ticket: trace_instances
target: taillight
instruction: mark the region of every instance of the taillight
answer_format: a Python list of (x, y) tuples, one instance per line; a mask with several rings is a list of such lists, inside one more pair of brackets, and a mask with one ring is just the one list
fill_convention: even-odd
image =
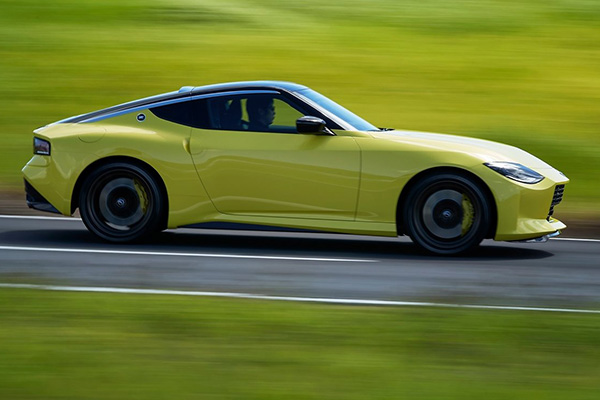
[(43, 155), (50, 155), (51, 151), (51, 149), (50, 142), (46, 140), (41, 139), (37, 137), (34, 137), (33, 146), (33, 150), (34, 154)]

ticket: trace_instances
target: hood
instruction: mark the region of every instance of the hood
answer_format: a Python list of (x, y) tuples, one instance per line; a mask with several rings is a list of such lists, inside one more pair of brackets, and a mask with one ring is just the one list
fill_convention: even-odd
[(439, 150), (466, 153), (482, 160), (482, 162), (503, 161), (517, 162), (530, 168), (541, 170), (554, 168), (540, 159), (525, 151), (516, 147), (487, 140), (473, 138), (453, 135), (412, 131), (394, 130), (395, 131), (375, 132), (370, 132), (374, 138), (407, 144), (411, 143), (420, 146)]

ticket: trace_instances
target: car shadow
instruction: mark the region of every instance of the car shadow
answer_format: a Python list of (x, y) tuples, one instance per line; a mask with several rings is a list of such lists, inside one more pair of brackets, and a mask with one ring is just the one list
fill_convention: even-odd
[(458, 256), (434, 256), (421, 251), (406, 238), (396, 239), (334, 234), (312, 234), (267, 232), (187, 230), (184, 232), (177, 230), (166, 231), (154, 236), (142, 243), (128, 244), (111, 244), (97, 238), (88, 231), (80, 229), (34, 230), (9, 231), (0, 233), (0, 244), (8, 246), (76, 248), (109, 249), (144, 251), (191, 252), (213, 252), (237, 254), (254, 254), (281, 256), (317, 257), (324, 258), (330, 257), (367, 259), (372, 258), (390, 260), (463, 260), (467, 261), (499, 259), (504, 260), (514, 260), (541, 259), (554, 256), (552, 252), (501, 242), (485, 241), (470, 254)]
[(406, 237), (400, 239), (343, 235), (313, 234), (309, 236), (298, 234), (282, 237), (273, 232), (266, 235), (252, 236), (242, 233), (229, 233), (225, 235), (217, 235), (213, 233), (186, 233), (182, 234), (174, 232), (164, 232), (152, 239), (152, 245), (164, 245), (181, 246), (198, 251), (198, 245), (207, 250), (246, 252), (263, 252), (271, 254), (291, 254), (301, 256), (371, 258), (398, 259), (398, 260), (417, 259), (439, 260), (443, 259), (462, 260), (501, 259), (509, 260), (540, 259), (555, 256), (550, 252), (532, 248), (516, 247), (504, 242), (485, 242), (469, 254), (457, 256), (435, 256), (421, 250)]

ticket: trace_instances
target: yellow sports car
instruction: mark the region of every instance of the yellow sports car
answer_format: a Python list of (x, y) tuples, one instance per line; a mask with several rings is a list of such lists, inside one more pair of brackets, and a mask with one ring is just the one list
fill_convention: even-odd
[(190, 87), (58, 121), (34, 131), (34, 156), (23, 169), (28, 206), (71, 216), (78, 207), (85, 226), (100, 238), (113, 242), (136, 241), (161, 230), (191, 225), (208, 228), (263, 228), (303, 230), (386, 236), (409, 235), (419, 247), (437, 254), (460, 254), (477, 246), (484, 238), (507, 241), (522, 240), (544, 240), (566, 226), (552, 217), (554, 207), (561, 201), (567, 179), (561, 172), (521, 149), (493, 142), (456, 136), (377, 128), (328, 98), (304, 86), (287, 82), (257, 81)]

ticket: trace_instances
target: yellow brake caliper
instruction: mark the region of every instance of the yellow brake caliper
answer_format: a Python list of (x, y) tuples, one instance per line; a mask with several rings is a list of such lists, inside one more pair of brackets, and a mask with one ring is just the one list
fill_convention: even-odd
[(137, 193), (140, 200), (140, 204), (143, 214), (145, 214), (147, 209), (148, 202), (145, 190), (143, 188), (139, 182), (138, 180), (134, 180), (134, 185)]
[(474, 215), (474, 208), (470, 200), (467, 196), (463, 194), (462, 201), (463, 216), (461, 237), (463, 236), (468, 232), (471, 227), (473, 223)]

